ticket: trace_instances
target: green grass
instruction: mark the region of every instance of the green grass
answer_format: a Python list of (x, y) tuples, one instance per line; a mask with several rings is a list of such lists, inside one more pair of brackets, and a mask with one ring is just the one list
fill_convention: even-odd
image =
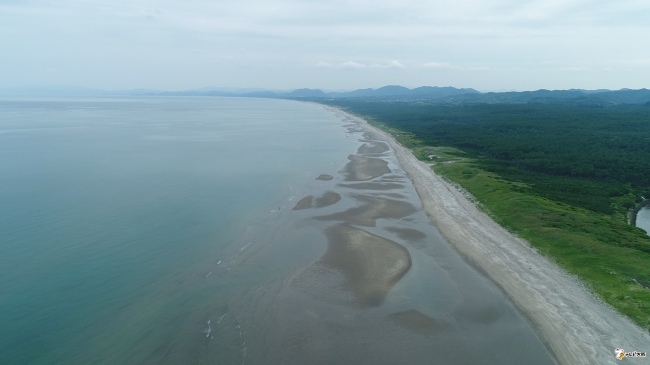
[(434, 172), (459, 185), (472, 194), (480, 207), (502, 226), (530, 243), (541, 254), (551, 259), (569, 273), (580, 279), (597, 296), (646, 330), (650, 330), (650, 291), (635, 281), (650, 283), (650, 238), (640, 229), (628, 225), (620, 214), (608, 215), (554, 201), (532, 194), (525, 184), (508, 181), (479, 167), (477, 160), (470, 158), (462, 151), (448, 147), (434, 147), (425, 145), (412, 134), (402, 132), (371, 120), (371, 124), (392, 134), (405, 146), (411, 149), (418, 159), (433, 163)]

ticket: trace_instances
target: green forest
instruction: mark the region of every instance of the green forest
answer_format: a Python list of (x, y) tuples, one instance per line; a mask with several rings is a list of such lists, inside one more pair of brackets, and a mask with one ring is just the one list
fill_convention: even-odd
[(390, 127), (412, 133), (426, 145), (455, 147), (473, 156), (484, 169), (497, 173), (507, 180), (526, 183), (532, 193), (555, 200), (610, 214), (617, 208), (631, 208), (645, 196), (650, 195), (650, 106), (626, 105), (600, 108), (553, 104), (494, 104), (451, 106), (424, 105), (404, 102), (387, 103), (336, 101), (336, 105), (381, 122)]
[(472, 194), (481, 208), (500, 224), (529, 242), (537, 251), (553, 260), (571, 274), (579, 278), (598, 296), (644, 328), (650, 329), (650, 237), (642, 230), (628, 224), (629, 213), (650, 196), (650, 105), (591, 105), (564, 103), (441, 104), (410, 101), (369, 101), (347, 99), (318, 101), (366, 118), (374, 125), (388, 131), (420, 159), (431, 163), (435, 172), (460, 185)]

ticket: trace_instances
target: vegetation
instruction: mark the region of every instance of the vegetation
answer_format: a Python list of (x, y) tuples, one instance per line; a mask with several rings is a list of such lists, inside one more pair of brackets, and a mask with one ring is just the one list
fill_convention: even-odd
[(650, 290), (642, 285), (650, 282), (650, 237), (638, 228), (628, 225), (626, 212), (650, 194), (650, 109), (646, 106), (618, 106), (599, 108), (562, 104), (506, 104), (445, 106), (410, 103), (373, 103), (346, 100), (330, 102), (369, 119), (392, 133), (420, 159), (432, 162), (434, 170), (469, 191), (478, 201), (481, 207), (503, 226), (525, 239), (542, 254), (552, 259), (570, 273), (580, 278), (598, 296), (643, 327), (650, 330)]

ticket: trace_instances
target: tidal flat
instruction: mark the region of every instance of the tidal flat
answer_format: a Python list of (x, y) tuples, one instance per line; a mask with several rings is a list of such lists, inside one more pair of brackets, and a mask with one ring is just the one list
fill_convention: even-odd
[(391, 146), (363, 128), (357, 120), (315, 105), (290, 101), (237, 98), (141, 98), (0, 102), (2, 162), (8, 172), (1, 188), (0, 234), (4, 254), (0, 259), (0, 362), (15, 364), (52, 364), (64, 359), (66, 364), (308, 364), (432, 364), (554, 364), (554, 359), (523, 316), (493, 282), (467, 262), (443, 239), (424, 212), (410, 177), (402, 169)]
[[(556, 362), (529, 324), (496, 285), (463, 259), (441, 236), (422, 210), (419, 198), (409, 177), (401, 168), (391, 147), (362, 128), (352, 119), (343, 117), (349, 135), (358, 140), (359, 146), (337, 170), (327, 172), (333, 179), (321, 179), (322, 171), (314, 171), (314, 185), (294, 206), (284, 227), (293, 226), (292, 231), (284, 230), (290, 237), (312, 231), (299, 244), (308, 246), (315, 237), (322, 237), (312, 259), (275, 284), (245, 294), (230, 306), (241, 322), (247, 323), (246, 362), (264, 364), (334, 363), (339, 364), (429, 364), (435, 362), (450, 364), (521, 364), (552, 364)], [(313, 203), (329, 195), (335, 196), (327, 206)]]

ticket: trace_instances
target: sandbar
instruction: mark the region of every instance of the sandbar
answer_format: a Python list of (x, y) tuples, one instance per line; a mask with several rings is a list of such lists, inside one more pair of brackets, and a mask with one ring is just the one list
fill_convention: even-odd
[(331, 191), (326, 191), (321, 197), (316, 199), (315, 202), (315, 207), (317, 208), (321, 208), (333, 205), (341, 200), (341, 195), (335, 192)]
[(377, 219), (385, 218), (396, 219), (403, 218), (417, 211), (415, 207), (407, 202), (379, 197), (366, 195), (352, 195), (353, 198), (364, 203), (360, 206), (350, 208), (344, 211), (335, 213), (329, 215), (313, 217), (315, 219), (325, 221), (341, 221), (357, 225), (372, 227), (376, 226)]
[(358, 156), (357, 154), (348, 156), (349, 161), (344, 168), (342, 172), (346, 175), (345, 181), (366, 181), (391, 172), (386, 161), (377, 158)]
[(316, 180), (327, 181), (334, 179), (332, 175), (324, 174), (320, 174), (317, 178), (316, 176)]
[(313, 196), (310, 195), (305, 197), (298, 201), (292, 210), (299, 210), (308, 209), (312, 207)]
[(358, 303), (365, 306), (378, 306), (383, 302), (386, 295), (397, 282), (408, 272), (412, 264), (410, 255), (407, 249), (393, 241), (345, 224), (337, 224), (326, 229), (325, 233), (328, 240), (328, 248), (321, 260), (325, 265), (341, 271), (345, 277), (346, 281), (345, 287), (353, 293)]

